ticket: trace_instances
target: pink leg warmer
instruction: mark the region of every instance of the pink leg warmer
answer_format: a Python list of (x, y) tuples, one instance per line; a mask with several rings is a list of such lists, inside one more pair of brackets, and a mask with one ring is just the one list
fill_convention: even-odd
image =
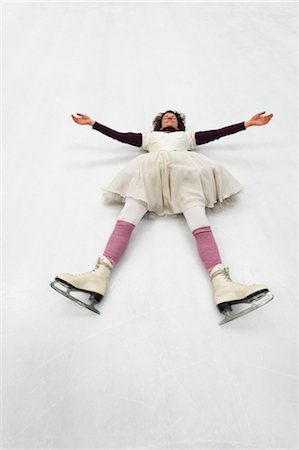
[(197, 247), (200, 257), (208, 271), (212, 269), (216, 264), (222, 264), (221, 260), (216, 242), (215, 241), (210, 226), (204, 226), (206, 227), (201, 227), (193, 230), (192, 233), (196, 240)]
[(131, 234), (135, 227), (135, 225), (131, 223), (121, 220), (117, 220), (116, 224), (112, 233), (109, 239), (103, 254), (111, 261), (114, 266), (121, 257), (125, 251), (128, 245)]

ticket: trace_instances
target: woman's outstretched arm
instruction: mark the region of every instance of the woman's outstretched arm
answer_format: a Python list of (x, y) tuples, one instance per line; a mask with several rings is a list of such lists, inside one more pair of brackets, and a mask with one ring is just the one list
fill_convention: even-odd
[(128, 132), (119, 132), (105, 126), (95, 121), (93, 125), (92, 124), (92, 128), (108, 136), (121, 142), (140, 147), (142, 146), (142, 134), (140, 133)]
[(196, 144), (198, 145), (206, 143), (222, 137), (228, 135), (238, 132), (247, 128), (251, 126), (258, 126), (267, 124), (273, 116), (273, 113), (266, 116), (261, 116), (266, 112), (262, 112), (255, 115), (249, 120), (245, 122), (242, 122), (232, 125), (218, 129), (206, 131), (199, 132), (195, 132), (195, 136)]
[(90, 125), (94, 129), (106, 135), (107, 136), (117, 140), (121, 142), (140, 147), (142, 146), (142, 133), (125, 132), (119, 132), (105, 126), (91, 119), (87, 116), (79, 113), (76, 114), (81, 117), (78, 118), (72, 115), (73, 120), (77, 123), (81, 125)]
[(240, 123), (232, 125), (218, 129), (206, 131), (203, 131), (195, 132), (195, 135), (196, 145), (201, 145), (220, 138), (224, 136), (232, 134), (246, 129), (245, 122), (240, 122)]

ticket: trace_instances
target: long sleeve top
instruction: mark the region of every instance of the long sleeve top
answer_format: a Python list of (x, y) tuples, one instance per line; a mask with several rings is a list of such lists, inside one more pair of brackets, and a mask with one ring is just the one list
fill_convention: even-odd
[[(239, 123), (235, 124), (218, 129), (211, 130), (205, 131), (198, 131), (194, 133), (195, 137), (196, 145), (201, 145), (220, 138), (224, 136), (232, 134), (246, 129), (244, 122)], [(95, 121), (92, 128), (112, 138), (124, 143), (139, 147), (142, 147), (142, 133), (126, 132), (119, 132), (105, 126)], [(176, 129), (172, 127), (167, 127), (160, 131), (163, 132), (172, 132), (181, 131)]]

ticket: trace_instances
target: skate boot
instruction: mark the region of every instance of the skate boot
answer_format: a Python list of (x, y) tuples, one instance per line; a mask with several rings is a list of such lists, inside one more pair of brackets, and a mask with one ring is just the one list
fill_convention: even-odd
[[(55, 281), (51, 282), (51, 287), (71, 300), (84, 307), (98, 314), (101, 313), (96, 309), (94, 305), (99, 303), (105, 294), (107, 289), (108, 280), (110, 276), (113, 266), (109, 259), (102, 255), (97, 261), (95, 268), (90, 272), (83, 273), (78, 275), (74, 275), (67, 273), (60, 273), (55, 277)], [(83, 293), (83, 295), (89, 294), (89, 297), (86, 302), (77, 298), (72, 295), (72, 291), (79, 293), (79, 297)]]
[[(221, 264), (217, 264), (210, 272), (210, 276), (214, 293), (214, 300), (220, 312), (224, 315), (224, 319), (218, 324), (221, 325), (261, 307), (273, 299), (273, 295), (269, 291), (267, 287), (261, 284), (243, 285), (232, 281), (229, 274), (229, 269)], [(242, 308), (244, 303), (248, 303), (252, 306), (246, 309)]]

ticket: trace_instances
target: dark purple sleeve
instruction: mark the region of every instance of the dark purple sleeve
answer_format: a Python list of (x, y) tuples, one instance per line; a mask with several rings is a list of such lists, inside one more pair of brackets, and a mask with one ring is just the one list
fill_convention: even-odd
[(142, 133), (138, 133), (128, 132), (125, 133), (116, 131), (101, 124), (95, 121), (95, 122), (92, 127), (94, 129), (108, 136), (121, 142), (140, 147), (142, 146)]
[(232, 134), (246, 129), (244, 122), (241, 122), (236, 124), (225, 127), (218, 129), (206, 131), (195, 132), (195, 136), (196, 144), (198, 145), (206, 143), (220, 138), (224, 136)]

